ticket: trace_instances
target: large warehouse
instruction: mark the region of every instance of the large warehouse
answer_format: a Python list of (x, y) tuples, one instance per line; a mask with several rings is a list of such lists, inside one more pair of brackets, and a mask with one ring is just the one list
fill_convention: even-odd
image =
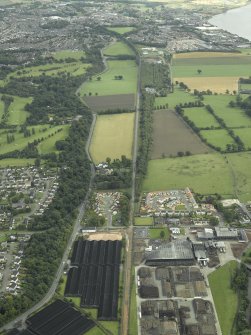
[(145, 260), (146, 265), (155, 266), (163, 265), (166, 266), (190, 265), (195, 264), (195, 258), (192, 247), (192, 243), (185, 239), (178, 239), (161, 246), (156, 250), (151, 251), (146, 253), (145, 256), (146, 262)]

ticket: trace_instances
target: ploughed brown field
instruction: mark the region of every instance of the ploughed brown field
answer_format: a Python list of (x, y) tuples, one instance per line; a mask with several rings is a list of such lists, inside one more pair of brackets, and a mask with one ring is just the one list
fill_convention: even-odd
[(211, 151), (200, 139), (173, 111), (169, 110), (160, 110), (154, 112), (153, 135), (153, 143), (151, 153), (151, 159), (157, 159), (163, 157), (176, 156), (178, 152), (184, 152), (188, 151), (192, 154), (197, 154), (206, 153)]
[(84, 97), (84, 99), (87, 105), (95, 112), (100, 112), (108, 110), (119, 109), (133, 110), (135, 107), (135, 95), (133, 94), (122, 94), (118, 95), (98, 96), (92, 96)]

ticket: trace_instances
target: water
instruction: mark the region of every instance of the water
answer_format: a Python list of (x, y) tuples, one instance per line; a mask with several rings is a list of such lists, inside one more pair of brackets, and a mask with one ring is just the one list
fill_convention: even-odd
[(249, 4), (249, 5), (228, 11), (222, 14), (217, 15), (213, 17), (208, 22), (218, 27), (231, 33), (236, 34), (241, 37), (245, 38), (251, 41), (251, 4)]

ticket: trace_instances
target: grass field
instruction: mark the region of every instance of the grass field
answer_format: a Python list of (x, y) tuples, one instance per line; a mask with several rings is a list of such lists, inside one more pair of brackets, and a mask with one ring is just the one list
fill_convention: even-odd
[(251, 128), (243, 128), (241, 129), (234, 129), (235, 136), (236, 135), (240, 137), (240, 138), (243, 142), (245, 146), (248, 150), (251, 150)]
[(104, 51), (104, 55), (109, 56), (130, 55), (134, 55), (134, 53), (132, 49), (129, 46), (122, 42), (118, 41), (108, 46)]
[(231, 278), (231, 274), (237, 266), (237, 261), (231, 261), (215, 271), (210, 274), (208, 278), (214, 301), (219, 321), (222, 332), (223, 335), (230, 335), (234, 319), (237, 311), (237, 307), (238, 299), (237, 294), (231, 289), (230, 284)]
[(122, 35), (126, 33), (130, 32), (134, 30), (134, 27), (109, 27), (108, 30), (116, 32)]
[(97, 327), (92, 328), (92, 329), (85, 333), (85, 335), (104, 335), (104, 333), (100, 328), (96, 326)]
[(154, 160), (149, 161), (147, 176), (143, 184), (143, 191), (152, 191), (176, 189), (183, 189), (188, 186), (196, 192), (203, 194), (212, 194), (217, 193), (221, 194), (225, 197), (233, 196), (233, 186), (232, 177), (227, 163), (222, 155), (215, 153), (211, 154), (198, 155), (178, 158), (170, 158)]
[[(148, 230), (149, 236), (152, 239), (168, 239), (170, 236), (170, 231), (166, 227), (164, 228), (151, 228)], [(164, 236), (165, 237), (161, 238), (161, 235), (163, 231)]]
[(155, 107), (162, 106), (168, 104), (168, 108), (172, 109), (177, 105), (181, 103), (186, 103), (193, 102), (197, 99), (194, 96), (177, 87), (175, 87), (174, 92), (167, 95), (167, 97), (159, 97), (155, 98)]
[(47, 154), (48, 153), (55, 152), (56, 150), (55, 144), (57, 141), (64, 140), (68, 135), (70, 126), (68, 125), (63, 126), (63, 131), (57, 133), (53, 136), (50, 137), (46, 139), (38, 145), (38, 149), (39, 153)]
[(132, 154), (133, 134), (134, 125), (134, 121), (135, 113), (127, 113), (125, 114), (101, 115), (98, 116), (93, 135), (90, 148), (91, 157), (95, 163), (98, 163), (106, 160), (107, 156), (112, 159), (121, 158), (121, 155), (125, 155), (127, 158), (131, 158)]
[(25, 105), (32, 102), (32, 98), (23, 98), (16, 96), (15, 95), (14, 99), (9, 108), (9, 115), (7, 123), (9, 125), (20, 125), (24, 123), (29, 115), (29, 113), (25, 111), (24, 106), (25, 108)]
[(216, 130), (204, 130), (200, 131), (200, 134), (210, 143), (216, 147), (220, 148), (225, 151), (227, 144), (231, 144), (235, 143), (235, 142), (231, 136), (229, 135), (225, 129), (218, 129)]
[(151, 217), (135, 217), (135, 225), (140, 226), (148, 226), (153, 225), (153, 218)]
[(249, 56), (239, 53), (228, 53), (230, 54), (224, 53), (220, 54), (219, 52), (217, 57), (216, 55), (217, 53), (211, 53), (214, 54), (213, 58), (209, 53), (204, 53), (208, 55), (208, 57), (203, 57), (199, 56), (203, 53), (191, 53), (191, 57), (184, 58), (178, 57), (179, 58), (174, 57), (173, 61), (173, 65), (176, 66), (181, 66), (185, 65), (186, 66), (211, 65), (215, 66), (220, 65), (238, 65), (251, 64), (251, 56)]
[(0, 160), (0, 168), (13, 167), (23, 167), (31, 165), (35, 165), (34, 164), (35, 159), (21, 159), (9, 158), (11, 159), (6, 159)]
[(246, 115), (244, 111), (238, 108), (232, 108), (228, 106), (230, 101), (235, 101), (235, 97), (230, 95), (212, 95), (208, 96), (204, 96), (204, 102), (205, 104), (209, 104), (214, 110), (217, 115), (223, 119), (228, 127), (239, 127), (243, 126), (247, 127), (247, 126), (251, 127), (251, 118)]
[(100, 112), (108, 110), (121, 109), (130, 111), (134, 110), (135, 106), (135, 94), (116, 94), (118, 95), (97, 96), (90, 96), (84, 97), (86, 103), (89, 107), (91, 109), (96, 112)]
[[(37, 140), (40, 138), (45, 138), (51, 135), (50, 140), (49, 142), (48, 140), (48, 147), (51, 148), (51, 143), (58, 134), (52, 135), (59, 129), (69, 127), (67, 126), (61, 126), (63, 125), (51, 127), (51, 129), (49, 125), (38, 125), (40, 126), (27, 127), (27, 129), (29, 129), (32, 133), (32, 128), (34, 128), (35, 132), (35, 134), (30, 134), (32, 135), (28, 137), (24, 137), (23, 133), (21, 133), (17, 131), (13, 133), (15, 140), (11, 143), (7, 143), (7, 135), (6, 130), (1, 132), (0, 135), (0, 154), (2, 154), (13, 151), (17, 150), (21, 150), (25, 148), (26, 145), (27, 147), (28, 142), (34, 142), (32, 141)], [(47, 145), (46, 145), (44, 146), (43, 147), (43, 151), (40, 147), (40, 152), (44, 154), (44, 149), (46, 154), (48, 151)], [(43, 129), (47, 129), (44, 132)], [(46, 142), (47, 139), (43, 140)], [(43, 143), (42, 141), (41, 146)]]
[(159, 158), (166, 157), (171, 155), (176, 156), (178, 152), (184, 152), (188, 151), (193, 154), (204, 153), (209, 152), (210, 150), (190, 128), (172, 111), (168, 110), (160, 110), (154, 112), (153, 133), (153, 142), (151, 152), (151, 158), (154, 159)]
[(1, 95), (0, 98), (0, 121), (2, 117), (4, 112), (4, 104), (2, 100), (1, 99)]
[(244, 202), (251, 201), (251, 168), (250, 170), (251, 164), (251, 155), (250, 151), (245, 153), (238, 153), (230, 154), (226, 155), (227, 158), (229, 162), (228, 166), (229, 165), (233, 174), (234, 183), (236, 186), (236, 193), (240, 200)]
[(241, 83), (240, 85), (240, 89), (245, 90), (251, 90), (251, 84), (249, 84)]
[[(95, 77), (90, 81), (82, 85), (80, 89), (80, 94), (82, 95), (86, 94), (88, 96), (90, 92), (95, 97), (96, 93), (100, 96), (120, 94), (136, 94), (137, 86), (137, 66), (135, 61), (127, 60), (125, 61), (107, 61), (108, 69), (104, 73), (99, 75)], [(124, 76), (122, 80), (116, 80), (115, 77), (120, 75)], [(96, 79), (101, 76), (101, 81)]]
[[(223, 57), (221, 58), (231, 57), (229, 58), (236, 57), (240, 57), (241, 55), (245, 55), (248, 53), (246, 52), (241, 54), (239, 53), (234, 53), (228, 52), (230, 53), (220, 52), (210, 52), (204, 51), (206, 52), (194, 52), (180, 53), (174, 54), (173, 58), (174, 62), (181, 59), (189, 59), (193, 58), (202, 60), (204, 58), (216, 58)], [(250, 50), (249, 48), (248, 50)]]
[(53, 57), (57, 60), (63, 60), (68, 58), (72, 58), (76, 60), (80, 60), (80, 59), (85, 57), (85, 53), (84, 51), (70, 50), (62, 50), (60, 51), (59, 51), (52, 53)]
[(220, 126), (216, 120), (205, 108), (201, 107), (196, 107), (198, 108), (188, 108), (184, 109), (184, 115), (188, 117), (198, 128), (214, 127), (218, 127)]

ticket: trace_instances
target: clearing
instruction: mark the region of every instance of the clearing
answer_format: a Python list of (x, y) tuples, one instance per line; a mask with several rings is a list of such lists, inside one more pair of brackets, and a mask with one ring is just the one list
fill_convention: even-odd
[(20, 125), (26, 122), (26, 120), (29, 115), (29, 113), (24, 109), (26, 104), (30, 104), (32, 102), (32, 98), (24, 98), (16, 96), (13, 96), (14, 100), (10, 105), (9, 108), (9, 114), (7, 124), (10, 125)]
[(204, 153), (211, 151), (200, 139), (186, 124), (183, 120), (178, 117), (175, 112), (168, 110), (160, 110), (154, 112), (153, 133), (153, 143), (151, 153), (151, 159), (154, 159), (174, 155), (172, 156), (176, 156), (180, 152), (189, 152), (193, 154)]
[(208, 276), (209, 282), (213, 297), (218, 317), (221, 329), (223, 335), (230, 335), (232, 327), (237, 310), (238, 302), (238, 298), (236, 293), (232, 290), (230, 286), (232, 273), (235, 269), (237, 265), (237, 261), (231, 261), (226, 264), (212, 273)]
[(120, 158), (123, 154), (128, 158), (132, 158), (133, 133), (135, 113), (125, 113), (123, 114), (103, 115), (99, 115), (96, 122), (90, 148), (90, 153), (93, 160), (96, 164), (105, 161), (108, 156), (112, 159)]

